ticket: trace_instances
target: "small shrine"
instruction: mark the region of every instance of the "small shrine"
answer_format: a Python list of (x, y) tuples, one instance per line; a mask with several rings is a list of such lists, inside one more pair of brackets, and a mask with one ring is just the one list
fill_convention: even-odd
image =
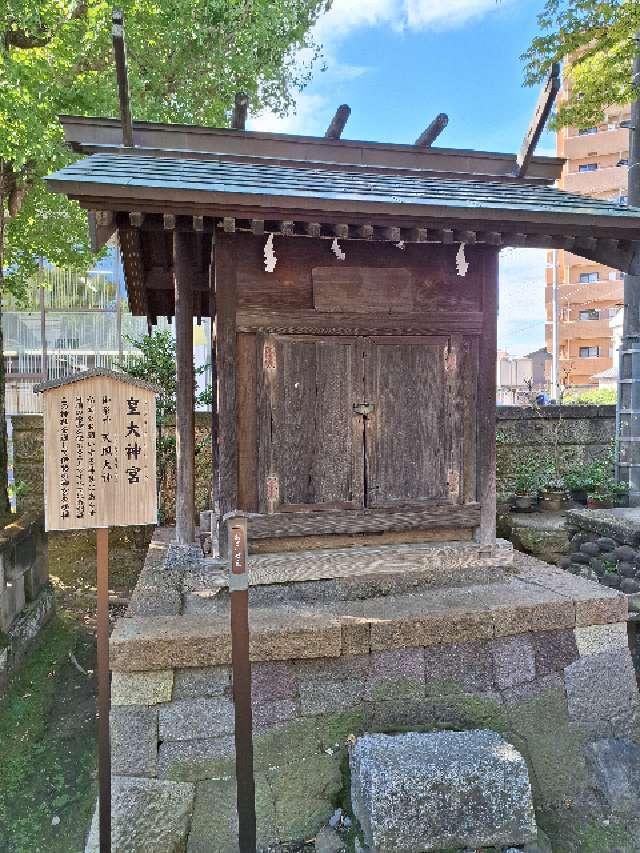
[[(177, 346), (177, 530), (158, 530), (128, 610), (111, 634), (114, 843), (125, 848), (152, 833), (155, 850), (238, 851), (229, 602), (224, 515), (243, 511), (247, 518), (250, 644), (257, 844), (265, 846), (313, 839), (345, 795), (344, 765), (348, 745), (364, 734), (478, 729), (498, 732), (520, 751), (530, 774), (536, 825), (526, 796), (527, 839), (538, 826), (560, 850), (580, 851), (580, 833), (614, 826), (593, 797), (595, 772), (589, 763), (604, 737), (632, 737), (640, 709), (626, 637), (626, 597), (513, 551), (496, 537), (495, 443), (498, 256), (502, 247), (560, 248), (633, 274), (640, 272), (640, 209), (554, 190), (563, 160), (533, 154), (557, 87), (551, 76), (519, 155), (432, 147), (445, 122), (441, 115), (413, 144), (386, 144), (341, 139), (349, 109), (340, 108), (322, 139), (244, 131), (243, 100), (238, 99), (231, 129), (174, 126), (97, 118), (62, 117), (66, 140), (82, 158), (48, 178), (48, 185), (86, 208), (96, 248), (118, 233), (131, 309), (153, 324), (158, 316), (174, 317)], [(205, 559), (195, 541), (192, 319), (207, 316), (213, 320), (212, 505), (221, 558)], [(96, 850), (97, 821), (87, 850)]]

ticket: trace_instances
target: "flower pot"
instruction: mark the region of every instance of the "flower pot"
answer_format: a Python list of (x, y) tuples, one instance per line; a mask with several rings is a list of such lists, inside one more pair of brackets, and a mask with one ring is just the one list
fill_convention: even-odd
[(587, 499), (587, 507), (591, 509), (609, 509), (613, 507), (613, 500), (606, 498), (598, 498), (590, 496)]
[(514, 495), (514, 510), (522, 512), (528, 512), (532, 511), (535, 505), (535, 497), (532, 495)]
[(587, 493), (585, 489), (572, 489), (570, 491), (571, 499), (576, 503), (586, 506), (587, 502)]
[(566, 490), (543, 490), (540, 497), (539, 506), (542, 511), (551, 512), (559, 512), (566, 508), (568, 501), (568, 495)]

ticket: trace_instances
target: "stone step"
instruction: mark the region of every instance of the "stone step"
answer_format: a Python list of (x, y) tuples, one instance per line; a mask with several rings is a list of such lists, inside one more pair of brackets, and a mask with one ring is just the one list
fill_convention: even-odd
[[(488, 639), (542, 630), (564, 629), (627, 620), (627, 600), (623, 595), (530, 558), (520, 557), (516, 575), (499, 582), (430, 589), (418, 593), (357, 600), (251, 608), (251, 655), (253, 660), (283, 660), (292, 658), (335, 657), (378, 650)], [(229, 611), (216, 613), (129, 617), (118, 622), (111, 638), (111, 660), (113, 670), (131, 671), (218, 665), (230, 662)]]

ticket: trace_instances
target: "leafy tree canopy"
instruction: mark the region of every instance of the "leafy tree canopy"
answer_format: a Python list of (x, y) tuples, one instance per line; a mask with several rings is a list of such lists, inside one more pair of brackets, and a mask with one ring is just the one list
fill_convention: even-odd
[(560, 103), (555, 121), (555, 127), (571, 126), (585, 128), (602, 122), (604, 109), (611, 104), (629, 104), (635, 98), (630, 74), (636, 48), (635, 35), (640, 29), (640, 4), (634, 0), (548, 0), (538, 18), (540, 32), (523, 56), (525, 63), (525, 83), (532, 85), (542, 80), (553, 62), (566, 60), (565, 72), (569, 77), (571, 83), (569, 99)]
[[(117, 96), (111, 41), (111, 4), (103, 0), (2, 0), (0, 7), (0, 287), (5, 269), (5, 287), (20, 296), (37, 266), (37, 256), (43, 256), (56, 265), (84, 269), (90, 260), (85, 213), (75, 204), (45, 190), (43, 176), (69, 162), (73, 155), (64, 146), (59, 114), (118, 115)], [(132, 108), (134, 118), (154, 121), (226, 126), (236, 91), (247, 92), (252, 110), (267, 108), (281, 114), (292, 108), (295, 92), (306, 83), (320, 50), (307, 35), (316, 19), (331, 4), (329, 0), (122, 0), (128, 51)]]

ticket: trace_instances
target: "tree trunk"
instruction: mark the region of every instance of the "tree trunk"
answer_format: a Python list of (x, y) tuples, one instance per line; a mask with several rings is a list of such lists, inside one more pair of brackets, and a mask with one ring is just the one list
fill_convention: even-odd
[(4, 161), (0, 158), (0, 523), (4, 523), (11, 512), (8, 494), (8, 443), (5, 413), (5, 378), (4, 345), (2, 326), (2, 296), (4, 292), (5, 203), (4, 180), (5, 174)]

